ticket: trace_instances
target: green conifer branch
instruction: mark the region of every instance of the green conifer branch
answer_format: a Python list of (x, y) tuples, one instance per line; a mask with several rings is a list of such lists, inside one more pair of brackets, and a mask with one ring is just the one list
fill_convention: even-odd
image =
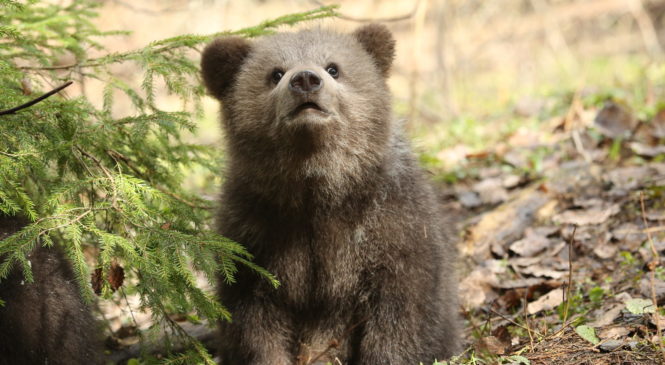
[[(335, 6), (323, 7), (306, 12), (279, 17), (248, 28), (205, 35), (182, 35), (157, 41), (139, 49), (88, 58), (88, 49), (104, 50), (98, 38), (126, 33), (99, 31), (93, 23), (99, 3), (92, 0), (73, 0), (67, 7), (57, 3), (23, 2), (0, 0), (0, 107), (4, 112), (0, 121), (0, 216), (21, 216), (32, 222), (15, 234), (0, 242), (0, 282), (14, 270), (20, 269), (28, 282), (33, 280), (28, 255), (35, 247), (60, 245), (71, 262), (84, 297), (91, 301), (90, 268), (83, 255), (87, 247), (93, 247), (98, 254), (92, 266), (103, 269), (102, 298), (114, 297), (107, 279), (111, 263), (118, 263), (124, 268), (127, 279), (120, 291), (138, 293), (143, 308), (151, 313), (156, 324), (167, 328), (190, 345), (190, 350), (167, 359), (167, 363), (213, 363), (204, 346), (188, 336), (170, 316), (174, 313), (196, 313), (212, 322), (231, 317), (213, 293), (199, 289), (193, 271), (201, 273), (213, 285), (219, 276), (231, 284), (240, 264), (262, 275), (273, 285), (279, 285), (277, 279), (251, 261), (252, 257), (241, 245), (220, 236), (211, 229), (211, 203), (182, 187), (190, 169), (201, 169), (211, 176), (219, 175), (221, 156), (217, 148), (184, 142), (183, 133), (196, 131), (196, 118), (202, 113), (201, 99), (205, 93), (199, 78), (198, 51), (214, 37), (230, 35), (253, 37), (274, 32), (278, 27), (335, 15)], [(92, 78), (103, 82), (102, 106), (97, 107), (84, 97), (71, 98), (53, 94), (34, 103), (41, 90), (50, 90), (72, 78), (83, 83)], [(163, 81), (168, 92), (178, 97), (186, 107), (176, 112), (162, 110), (154, 103), (157, 83)], [(111, 72), (108, 66), (130, 61), (144, 73), (140, 85), (134, 85)], [(123, 115), (114, 115), (114, 105), (121, 97), (129, 100), (134, 108)], [(76, 62), (64, 65), (56, 63), (64, 53), (74, 55)]]

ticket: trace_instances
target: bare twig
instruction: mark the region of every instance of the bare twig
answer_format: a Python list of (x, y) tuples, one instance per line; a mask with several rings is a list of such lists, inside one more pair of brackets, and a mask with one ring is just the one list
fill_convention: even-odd
[(569, 251), (569, 255), (568, 259), (569, 263), (569, 267), (568, 284), (566, 290), (566, 298), (564, 309), (564, 315), (562, 328), (565, 328), (568, 317), (570, 306), (570, 302), (572, 286), (573, 266), (572, 260), (574, 239), (577, 227), (578, 226), (574, 226), (570, 241), (568, 245)]
[(646, 212), (644, 200), (644, 195), (642, 191), (640, 191), (640, 200), (641, 212), (644, 226), (647, 231), (647, 236), (650, 248), (652, 252), (653, 258), (647, 265), (650, 271), (650, 288), (652, 300), (654, 308), (654, 314), (657, 333), (657, 339), (659, 348), (663, 357), (665, 358), (665, 347), (663, 346), (663, 342), (661, 329), (660, 316), (658, 309), (657, 299), (655, 287), (655, 272), (660, 262), (660, 258), (658, 252), (655, 247), (651, 234), (648, 230), (648, 222), (646, 216)]
[(492, 306), (490, 306), (489, 309), (491, 312), (497, 315), (506, 321), (512, 324), (525, 330), (530, 333), (530, 329), (527, 327), (520, 324), (509, 318), (497, 311), (496, 311), (490, 307)]
[(5, 115), (14, 114), (19, 111), (23, 109), (27, 108), (55, 94), (74, 83), (71, 81), (69, 81), (64, 84), (48, 92), (41, 96), (21, 105), (14, 107), (10, 109), (0, 111), (0, 115)]
[(524, 299), (523, 312), (526, 329), (528, 334), (530, 343), (529, 348), (530, 346), (530, 352), (534, 352), (534, 339), (532, 333), (532, 331), (529, 324), (529, 320), (527, 306), (528, 302), (527, 301), (528, 294), (528, 290), (524, 290)]
[(569, 267), (568, 282), (566, 290), (564, 293), (564, 315), (563, 322), (559, 330), (547, 337), (554, 337), (558, 336), (569, 326), (572, 321), (569, 321), (569, 315), (571, 295), (573, 275), (573, 265), (572, 261), (573, 251), (573, 246), (577, 225), (573, 226), (573, 231), (568, 245), (569, 253), (568, 262), (569, 260)]

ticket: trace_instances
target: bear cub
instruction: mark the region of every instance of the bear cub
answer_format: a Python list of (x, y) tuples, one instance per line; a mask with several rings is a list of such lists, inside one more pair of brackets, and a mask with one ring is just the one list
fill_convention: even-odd
[(233, 322), (221, 322), (221, 356), (223, 365), (282, 365), (339, 363), (353, 365), (402, 364), (432, 364), (435, 359), (444, 360), (457, 352), (459, 342), (454, 244), (444, 236), (445, 223), (438, 211), (436, 197), (414, 157), (397, 120), (391, 114), (391, 96), (386, 83), (394, 55), (395, 42), (386, 26), (374, 24), (360, 27), (350, 35), (317, 29), (275, 34), (252, 41), (236, 37), (219, 38), (205, 48), (202, 58), (202, 77), (209, 93), (220, 101), (228, 157), (218, 222), (220, 233), (246, 246), (257, 264), (272, 272), (282, 283), (277, 289), (248, 269), (240, 268), (235, 286), (220, 282), (219, 295), (233, 316)]

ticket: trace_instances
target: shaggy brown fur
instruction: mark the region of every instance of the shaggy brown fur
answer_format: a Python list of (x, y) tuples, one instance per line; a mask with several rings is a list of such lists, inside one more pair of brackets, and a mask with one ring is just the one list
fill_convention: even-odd
[[(58, 249), (41, 247), (34, 250), (29, 257), (35, 283), (24, 283), (22, 271), (18, 269), (13, 270), (8, 277), (0, 282), (0, 298), (6, 302), (4, 307), (0, 307), (0, 365), (74, 365), (103, 364), (102, 347), (96, 322), (89, 309), (80, 298), (79, 289), (71, 269), (66, 260)], [(18, 231), (25, 224), (22, 220), (0, 216), (0, 241)]]
[(252, 42), (237, 38), (222, 38), (211, 43), (203, 53), (202, 74), (210, 93), (222, 101), (224, 127), (229, 156), (218, 224), (222, 234), (245, 245), (255, 257), (255, 262), (275, 274), (282, 284), (277, 290), (245, 268), (238, 271), (236, 285), (220, 285), (220, 297), (233, 314), (233, 323), (221, 323), (223, 365), (243, 364), (286, 365), (307, 363), (336, 341), (318, 361), (322, 363), (338, 359), (344, 364), (363, 365), (432, 363), (455, 354), (459, 343), (454, 245), (445, 239), (435, 197), (391, 113), (391, 98), (386, 82), (394, 52), (394, 40), (384, 26), (370, 24), (349, 35), (317, 30), (277, 34)]

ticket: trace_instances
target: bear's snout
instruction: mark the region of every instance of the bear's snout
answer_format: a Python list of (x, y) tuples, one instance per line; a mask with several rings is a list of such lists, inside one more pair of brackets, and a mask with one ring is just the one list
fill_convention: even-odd
[(299, 72), (292, 76), (289, 82), (289, 88), (293, 93), (301, 94), (314, 93), (321, 89), (323, 84), (323, 80), (314, 72), (308, 70), (304, 70)]

